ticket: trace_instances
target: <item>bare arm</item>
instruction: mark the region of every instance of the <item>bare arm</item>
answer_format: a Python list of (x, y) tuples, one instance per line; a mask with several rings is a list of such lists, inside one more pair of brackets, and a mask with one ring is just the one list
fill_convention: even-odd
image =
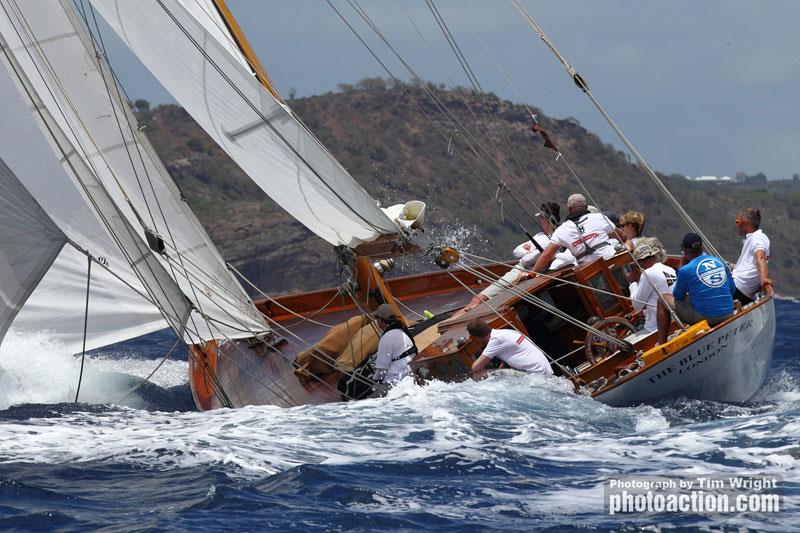
[(471, 368), (471, 374), (474, 380), (478, 380), (484, 377), (485, 373), (485, 369), (491, 361), (491, 358), (481, 355), (473, 364)]
[(547, 269), (552, 262), (556, 255), (559, 247), (559, 245), (555, 243), (550, 243), (542, 252), (531, 270), (535, 273), (542, 272)]
[(765, 251), (759, 248), (755, 253), (756, 263), (760, 278), (761, 287), (771, 296), (773, 293), (773, 282), (768, 276), (768, 264)]

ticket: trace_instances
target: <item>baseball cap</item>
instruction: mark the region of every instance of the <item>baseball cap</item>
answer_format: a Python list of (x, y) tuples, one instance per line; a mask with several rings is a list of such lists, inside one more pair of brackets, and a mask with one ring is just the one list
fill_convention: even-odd
[(699, 250), (702, 246), (702, 238), (698, 234), (694, 233), (687, 233), (684, 237), (681, 245), (682, 249), (693, 250)]
[(567, 202), (568, 209), (580, 204), (583, 205), (587, 205), (586, 198), (581, 194), (576, 194), (569, 195)]
[(396, 319), (397, 317), (395, 312), (391, 305), (387, 304), (380, 304), (376, 309), (373, 314), (374, 318), (379, 318), (387, 321), (390, 320)]
[(637, 246), (633, 252), (633, 256), (634, 260), (639, 261), (653, 256), (658, 255), (659, 251), (651, 245), (645, 244)]

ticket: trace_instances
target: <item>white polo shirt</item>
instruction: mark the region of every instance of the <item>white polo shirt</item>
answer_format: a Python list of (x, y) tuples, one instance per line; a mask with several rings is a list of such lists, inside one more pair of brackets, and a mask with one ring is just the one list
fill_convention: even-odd
[[(532, 268), (541, 253), (531, 241), (528, 241), (516, 247), (513, 253), (515, 257), (520, 259), (520, 264), (523, 268), (528, 269)], [(549, 267), (550, 270), (556, 270), (568, 264), (574, 264), (575, 260), (572, 254), (567, 250), (557, 253)], [(551, 244), (551, 241), (543, 231), (533, 236), (535, 240), (543, 250)]]
[[(580, 217), (576, 222), (568, 220), (561, 224), (554, 232), (550, 239), (553, 242), (568, 249), (574, 257), (578, 258), (578, 263), (583, 264), (599, 258), (609, 259), (615, 255), (615, 248), (611, 244), (601, 245), (609, 242), (609, 233), (614, 231), (615, 226), (606, 216), (600, 213), (588, 213)], [(596, 249), (592, 253), (583, 257), (578, 257), (585, 252), (587, 244)], [(582, 232), (578, 230), (577, 224), (581, 227)]]
[(752, 299), (760, 288), (760, 277), (757, 266), (755, 254), (757, 250), (763, 250), (768, 261), (770, 256), (770, 239), (759, 229), (746, 235), (743, 241), (743, 247), (740, 255), (732, 272), (734, 283), (739, 291)]
[(514, 330), (506, 329), (492, 329), (490, 336), (490, 340), (481, 354), (491, 359), (497, 357), (513, 368), (530, 373), (553, 374), (552, 368), (543, 352), (524, 335)]
[(629, 287), (633, 308), (638, 311), (644, 308), (645, 323), (644, 330), (651, 332), (657, 330), (657, 303), (659, 294), (672, 294), (672, 287), (677, 277), (674, 269), (659, 262), (643, 271), (639, 281), (631, 283)]

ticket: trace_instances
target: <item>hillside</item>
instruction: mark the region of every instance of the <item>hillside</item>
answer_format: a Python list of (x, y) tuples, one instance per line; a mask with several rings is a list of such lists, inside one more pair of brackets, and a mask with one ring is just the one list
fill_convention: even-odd
[[(530, 205), (548, 200), (558, 201), (563, 208), (567, 195), (580, 189), (567, 169), (530, 129), (531, 121), (525, 107), (492, 96), (478, 97), (462, 89), (451, 90), (429, 87), (442, 107), (461, 124), (455, 128), (445, 119), (421, 86), (388, 87), (382, 80), (365, 80), (355, 87), (343, 86), (342, 92), (291, 100), (291, 107), (372, 196), (385, 205), (416, 198), (428, 202), (427, 228), (437, 242), (448, 242), (497, 259), (509, 259), (511, 249), (525, 237), (509, 215), (513, 214), (531, 227)], [(141, 123), (183, 192), (227, 260), (270, 294), (335, 285), (340, 278), (330, 246), (304, 229), (255, 187), (180, 107), (166, 105), (151, 109), (141, 100), (136, 104)], [(800, 240), (792, 229), (800, 217), (800, 183), (793, 181), (746, 184), (695, 183), (676, 176), (663, 176), (668, 187), (728, 260), (736, 260), (741, 245), (732, 220), (739, 207), (759, 206), (765, 219), (763, 227), (772, 239), (771, 274), (781, 295), (800, 295), (800, 278), (789, 250)], [(554, 120), (536, 109), (540, 121), (603, 210), (621, 213), (629, 209), (644, 211), (647, 217), (646, 234), (659, 237), (674, 252), (687, 227), (631, 160), (572, 119)], [(503, 175), (528, 213), (522, 211), (512, 197), (505, 197), (502, 212), (495, 200), (496, 174)], [(470, 154), (465, 144), (469, 131), (478, 141), (487, 165)], [(405, 261), (404, 271), (429, 267), (421, 258)]]

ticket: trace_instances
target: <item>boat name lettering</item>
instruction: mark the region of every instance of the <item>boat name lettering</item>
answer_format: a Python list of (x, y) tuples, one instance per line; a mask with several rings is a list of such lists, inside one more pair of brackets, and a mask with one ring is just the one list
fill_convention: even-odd
[(753, 324), (753, 319), (751, 318), (737, 327), (715, 337), (698, 347), (691, 353), (689, 353), (674, 363), (656, 373), (647, 379), (651, 383), (655, 383), (675, 371), (679, 374), (683, 374), (696, 368), (726, 349), (728, 345), (728, 341), (740, 333), (745, 331), (751, 328)]

